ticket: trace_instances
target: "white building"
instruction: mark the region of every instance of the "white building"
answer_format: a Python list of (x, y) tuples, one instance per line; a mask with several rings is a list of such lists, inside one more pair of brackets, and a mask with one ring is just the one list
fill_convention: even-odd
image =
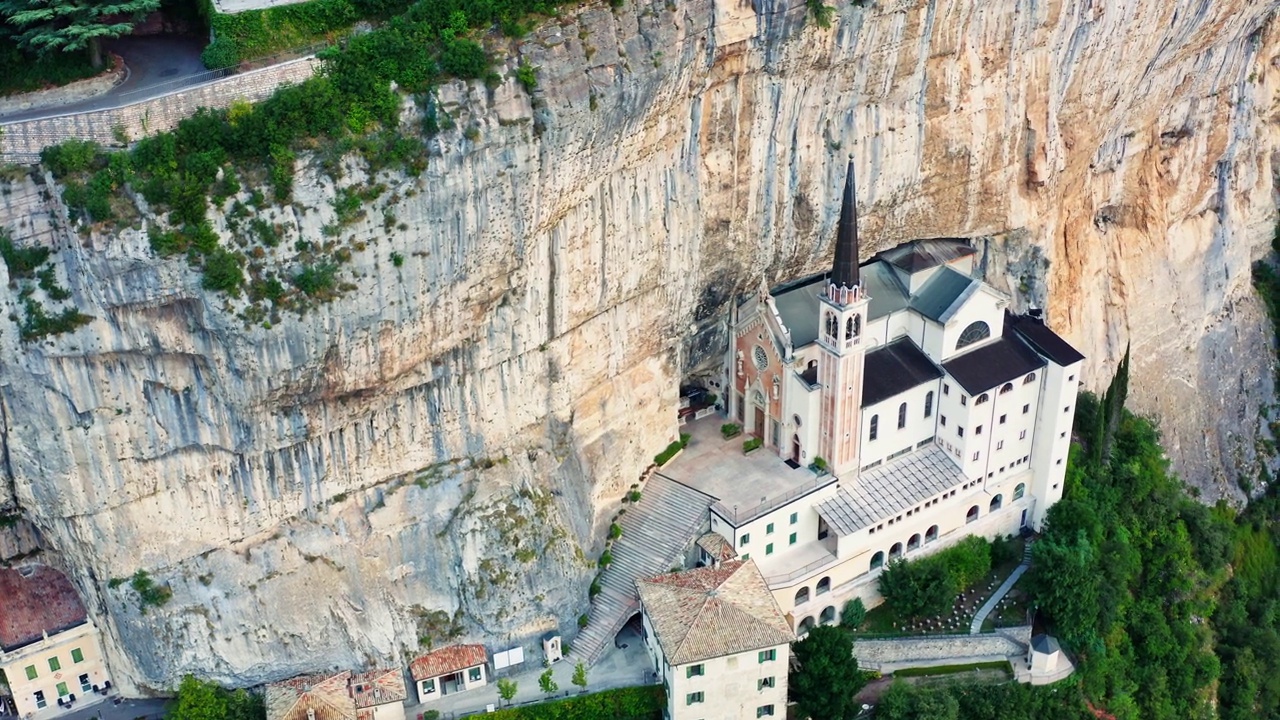
[(663, 679), (667, 697), (666, 720), (737, 720), (741, 718), (786, 717), (789, 647), (795, 636), (753, 561), (735, 560), (713, 566), (637, 580), (646, 645), (657, 672)]
[(424, 703), (437, 699), (445, 695), (474, 689), (486, 685), (488, 681), (486, 651), (483, 645), (474, 644), (445, 647), (415, 658), (410, 664), (410, 674), (414, 682), (419, 702)]
[[(738, 557), (755, 559), (772, 593), (800, 632), (815, 623), (834, 622), (844, 601), (859, 596), (870, 606), (880, 601), (874, 580), (889, 559), (937, 550), (973, 533), (991, 537), (1040, 528), (1048, 508), (1060, 499), (1083, 356), (1048, 328), (1040, 317), (1010, 315), (1008, 298), (981, 281), (974, 266), (975, 252), (964, 239), (927, 239), (900, 245), (859, 265), (853, 161), (849, 164), (833, 270), (758, 293), (733, 309), (722, 391), (730, 418), (764, 447), (744, 456), (741, 437), (726, 442), (719, 434), (724, 418), (691, 422), (683, 428), (694, 440), (661, 474), (713, 496), (708, 525)], [(705, 560), (712, 559), (714, 542), (699, 540)]]

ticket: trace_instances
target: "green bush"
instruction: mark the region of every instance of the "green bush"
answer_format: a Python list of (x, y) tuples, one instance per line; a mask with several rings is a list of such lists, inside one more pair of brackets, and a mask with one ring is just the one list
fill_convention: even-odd
[(592, 581), (589, 590), (589, 599), (594, 599), (602, 590), (599, 576), (596, 576)]
[(638, 503), (642, 497), (642, 493), (638, 490), (631, 490), (627, 495), (627, 500), (632, 503)]
[(615, 540), (621, 537), (623, 533), (622, 527), (616, 523), (612, 523), (609, 529), (608, 536), (610, 540)]
[(522, 62), (517, 69), (516, 74), (517, 79), (530, 95), (537, 86), (536, 72), (538, 68), (530, 65), (528, 63)]
[(601, 555), (598, 561), (598, 566), (601, 568), (607, 568), (613, 561), (613, 557), (610, 551), (606, 550)]
[(349, 0), (312, 0), (305, 2), (231, 14), (214, 13), (211, 18), (211, 27), (214, 37), (231, 49), (217, 51), (235, 55), (237, 59), (251, 59), (290, 49), (309, 45), (333, 36), (351, 26), (362, 16), (361, 8)]
[(726, 440), (738, 436), (742, 431), (742, 425), (735, 423), (726, 423), (721, 426), (721, 434)]
[(218, 248), (205, 257), (202, 284), (203, 288), (224, 292), (232, 296), (238, 296), (240, 287), (245, 283), (240, 258), (234, 254), (222, 248)]
[(138, 594), (140, 607), (144, 613), (148, 607), (165, 605), (171, 598), (173, 594), (168, 587), (155, 584), (146, 571), (140, 569), (130, 578), (130, 587)]
[(201, 52), (201, 59), (206, 68), (212, 70), (234, 67), (240, 63), (239, 49), (235, 41), (229, 38), (217, 37)]
[(584, 614), (580, 615), (578, 619), (578, 628), (585, 628), (589, 623), (589, 618), (588, 614)]
[(318, 265), (306, 266), (292, 278), (293, 285), (306, 295), (313, 297), (328, 297), (337, 291), (337, 265), (330, 263), (323, 263)]
[(763, 443), (762, 439), (758, 437), (753, 437), (743, 442), (743, 450), (745, 454), (761, 447)]
[(671, 443), (660, 453), (654, 457), (654, 462), (659, 466), (663, 466), (668, 462), (678, 453), (682, 450), (684, 445), (678, 440)]
[(51, 251), (47, 248), (35, 246), (23, 248), (17, 247), (4, 229), (0, 227), (0, 256), (6, 265), (11, 280), (21, 278), (30, 278), (34, 277), (36, 269), (47, 261)]
[(89, 170), (93, 165), (102, 148), (95, 142), (71, 138), (57, 145), (47, 147), (41, 151), (41, 162), (58, 178), (74, 173)]
[(599, 720), (612, 717), (617, 720), (659, 720), (666, 702), (663, 687), (659, 685), (644, 686), (624, 688), (576, 696), (566, 699), (513, 708), (500, 709), (485, 715), (485, 719), (498, 720)]
[(92, 68), (87, 53), (51, 52), (41, 54), (23, 51), (13, 40), (0, 36), (0, 67), (5, 68), (5, 72), (0, 74), (0, 95), (30, 92), (63, 85), (99, 74), (102, 71)]
[(840, 615), (840, 626), (849, 629), (856, 629), (861, 626), (866, 616), (867, 611), (861, 598), (856, 597), (847, 601)]

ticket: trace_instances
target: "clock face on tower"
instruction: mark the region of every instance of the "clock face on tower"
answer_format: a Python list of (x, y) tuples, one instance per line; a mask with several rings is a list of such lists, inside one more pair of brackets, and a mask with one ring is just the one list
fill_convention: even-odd
[(753, 357), (754, 362), (759, 369), (763, 370), (767, 368), (769, 364), (769, 358), (764, 348), (760, 346), (754, 346)]

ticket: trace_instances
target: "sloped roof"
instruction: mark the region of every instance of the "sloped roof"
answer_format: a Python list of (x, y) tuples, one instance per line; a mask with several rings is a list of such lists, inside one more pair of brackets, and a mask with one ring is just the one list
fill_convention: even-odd
[(909, 307), (924, 316), (939, 323), (946, 323), (982, 285), (979, 281), (956, 271), (949, 267), (943, 267), (931, 276), (909, 300)]
[(842, 484), (837, 493), (817, 506), (817, 513), (841, 535), (851, 534), (876, 523), (965, 482), (966, 478), (960, 468), (936, 444), (894, 460), (872, 470), (861, 473), (856, 481)]
[(892, 264), (910, 274), (948, 263), (976, 253), (965, 238), (929, 238), (915, 240), (881, 252), (876, 257)]
[(792, 348), (799, 348), (814, 342), (818, 336), (819, 320), (819, 298), (825, 290), (830, 273), (823, 273), (778, 286), (770, 290), (770, 294), (774, 299), (775, 306), (783, 323), (791, 334)]
[(866, 354), (864, 363), (862, 407), (868, 407), (919, 385), (942, 377), (943, 371), (916, 346), (909, 338), (903, 337)]
[(1039, 353), (1060, 366), (1065, 367), (1085, 359), (1082, 354), (1058, 335), (1038, 318), (1027, 315), (1014, 315), (1006, 312), (1005, 321), (1006, 327), (1010, 327)]
[(487, 660), (487, 652), (482, 644), (448, 646), (417, 657), (410, 664), (410, 674), (415, 682), (485, 664)]
[(959, 355), (943, 363), (943, 368), (971, 395), (980, 393), (1021, 377), (1046, 365), (1046, 361), (1035, 352), (1006, 326), (1002, 337), (995, 341)]
[(357, 709), (368, 708), (390, 703), (401, 703), (407, 698), (407, 692), (403, 672), (399, 667), (392, 669), (378, 669), (353, 675), (350, 682), (352, 698)]
[(861, 271), (864, 293), (869, 298), (868, 309), (868, 320), (875, 320), (908, 307), (908, 293), (893, 269), (886, 263), (875, 261), (863, 266)]
[(712, 557), (719, 561), (726, 561), (731, 560), (736, 557), (737, 553), (733, 546), (728, 540), (718, 533), (714, 532), (708, 532), (697, 539), (696, 544)]
[(1060, 647), (1058, 641), (1053, 637), (1045, 634), (1041, 634), (1032, 638), (1031, 643), (1033, 650), (1038, 653), (1047, 654), (1051, 654), (1060, 651)]
[(315, 720), (356, 720), (356, 708), (349, 691), (348, 684), (351, 677), (351, 671), (345, 671), (335, 674), (321, 674), (302, 676), (279, 682), (268, 684), (265, 691), (266, 720), (309, 720), (308, 710), (314, 710)]
[(87, 621), (87, 614), (73, 585), (60, 571), (46, 565), (28, 565), (21, 568), (0, 568), (0, 649), (11, 651), (42, 639), (46, 632), (50, 635), (81, 625)]
[(680, 665), (790, 643), (796, 638), (753, 560), (734, 560), (713, 568), (702, 568), (637, 580), (636, 584), (644, 611), (653, 627), (657, 639), (669, 664)]

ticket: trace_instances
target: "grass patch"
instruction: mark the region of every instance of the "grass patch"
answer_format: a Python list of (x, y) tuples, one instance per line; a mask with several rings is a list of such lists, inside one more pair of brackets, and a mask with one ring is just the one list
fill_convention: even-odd
[(599, 720), (603, 718), (619, 718), (627, 720), (656, 720), (661, 717), (666, 700), (662, 686), (643, 686), (616, 689), (521, 707), (500, 709), (484, 716), (493, 720), (540, 720), (551, 718), (562, 720)]
[(894, 677), (921, 677), (950, 675), (974, 671), (987, 670), (1003, 670), (1012, 678), (1013, 672), (1010, 662), (1006, 660), (1000, 661), (991, 661), (963, 664), (899, 669), (893, 672)]

